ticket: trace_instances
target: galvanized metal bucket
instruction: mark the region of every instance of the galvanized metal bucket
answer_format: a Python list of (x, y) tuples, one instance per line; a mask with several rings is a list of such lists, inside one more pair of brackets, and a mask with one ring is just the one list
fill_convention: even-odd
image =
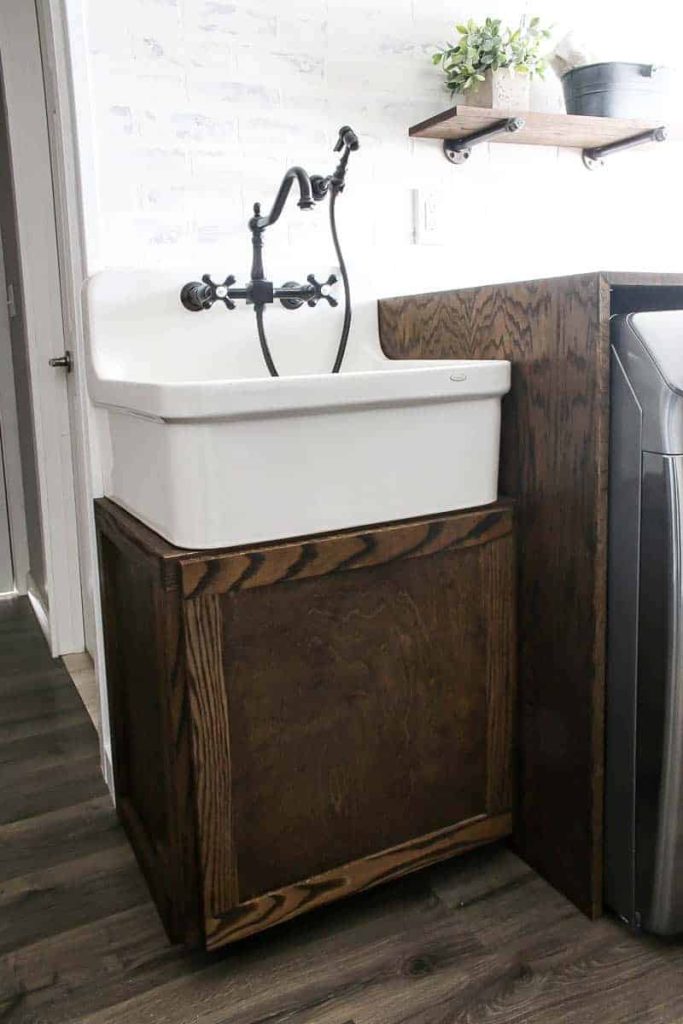
[(579, 115), (652, 119), (666, 118), (670, 111), (672, 91), (672, 74), (670, 69), (643, 64), (620, 62), (606, 62), (582, 66), (568, 72), (561, 78), (567, 113)]

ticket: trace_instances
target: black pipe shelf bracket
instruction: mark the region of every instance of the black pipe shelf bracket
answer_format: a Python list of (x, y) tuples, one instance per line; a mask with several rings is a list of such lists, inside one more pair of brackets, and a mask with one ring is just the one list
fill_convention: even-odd
[(446, 157), (450, 162), (456, 165), (461, 165), (467, 162), (471, 155), (473, 147), (487, 141), (496, 136), (505, 133), (514, 133), (521, 130), (526, 123), (521, 117), (509, 117), (497, 121), (485, 127), (458, 138), (448, 138), (443, 140), (443, 150)]
[(615, 153), (648, 143), (660, 143), (668, 139), (683, 140), (683, 125), (674, 123), (668, 126), (655, 120), (582, 115), (535, 111), (509, 112), (505, 110), (460, 105), (433, 116), (411, 127), (408, 134), (413, 138), (438, 140), (442, 143), (444, 155), (452, 164), (461, 165), (469, 160), (474, 147), (484, 142), (541, 146), (571, 149), (581, 154), (585, 166), (592, 170), (603, 165), (604, 161)]
[(647, 131), (598, 147), (583, 149), (582, 154), (583, 163), (587, 169), (593, 170), (604, 165), (605, 159), (618, 152), (651, 142), (661, 142), (666, 141), (668, 134), (666, 126), (659, 126)]

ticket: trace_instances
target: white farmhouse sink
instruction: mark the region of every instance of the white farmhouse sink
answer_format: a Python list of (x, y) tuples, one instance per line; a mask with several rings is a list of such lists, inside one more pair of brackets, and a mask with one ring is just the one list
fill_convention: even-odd
[[(272, 540), (477, 506), (497, 499), (501, 396), (510, 389), (510, 364), (505, 361), (394, 361), (383, 358), (376, 340), (356, 357), (354, 369), (337, 375), (319, 374), (267, 377), (237, 376), (241, 368), (227, 365), (220, 352), (231, 350), (222, 310), (188, 315), (177, 303), (179, 278), (106, 272), (89, 282), (87, 308), (90, 341), (89, 388), (92, 400), (106, 409), (104, 493), (175, 545), (186, 548), (213, 548)], [(253, 313), (240, 321), (240, 330), (254, 332)], [(249, 344), (259, 353), (255, 333)]]

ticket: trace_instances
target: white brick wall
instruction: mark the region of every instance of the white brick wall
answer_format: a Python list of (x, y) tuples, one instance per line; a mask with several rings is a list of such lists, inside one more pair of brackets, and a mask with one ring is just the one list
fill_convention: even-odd
[[(334, 165), (330, 150), (339, 124), (350, 122), (362, 138), (362, 150), (353, 157), (347, 190), (339, 204), (340, 227), (349, 256), (357, 310), (356, 331), (374, 331), (374, 299), (378, 295), (610, 266), (617, 268), (683, 269), (683, 210), (677, 187), (683, 162), (677, 145), (616, 158), (605, 172), (587, 173), (576, 154), (532, 147), (481, 147), (465, 168), (450, 167), (436, 144), (408, 140), (407, 126), (450, 104), (439, 75), (428, 60), (434, 44), (448, 37), (454, 20), (492, 12), (514, 20), (524, 8), (540, 13), (562, 33), (572, 26), (591, 39), (602, 57), (661, 61), (675, 53), (681, 18), (662, 0), (649, 4), (645, 24), (626, 3), (552, 0), (529, 4), (510, 0), (145, 0), (78, 0), (86, 20), (83, 36), (89, 86), (76, 89), (83, 124), (92, 123), (92, 162), (84, 161), (91, 270), (120, 265), (163, 266), (179, 264), (220, 273), (247, 274), (249, 265), (248, 219), (254, 199), (268, 206), (287, 165), (301, 162), (310, 172), (325, 172)], [(293, 207), (267, 236), (266, 263), (273, 276), (291, 276), (331, 265), (325, 211), (305, 215)], [(417, 187), (438, 189), (451, 241), (443, 247), (413, 245), (410, 189)], [(559, 84), (552, 80), (534, 90), (534, 104), (551, 109), (559, 104)], [(320, 330), (326, 332), (329, 319), (319, 313)], [(251, 320), (239, 319), (240, 329), (251, 329)]]

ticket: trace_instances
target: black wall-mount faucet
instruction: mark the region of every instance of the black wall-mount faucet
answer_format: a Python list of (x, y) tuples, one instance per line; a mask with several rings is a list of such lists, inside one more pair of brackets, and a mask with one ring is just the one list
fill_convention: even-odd
[(294, 166), (288, 169), (283, 178), (269, 214), (262, 215), (260, 203), (254, 203), (253, 214), (248, 223), (252, 244), (252, 262), (250, 279), (244, 286), (236, 287), (236, 278), (229, 274), (222, 283), (217, 283), (206, 273), (200, 281), (189, 282), (182, 287), (180, 298), (184, 307), (192, 312), (210, 309), (217, 302), (222, 302), (229, 311), (235, 309), (235, 300), (244, 300), (255, 307), (259, 337), (265, 361), (272, 376), (278, 375), (268, 348), (263, 326), (263, 312), (265, 306), (277, 300), (287, 309), (296, 309), (305, 303), (314, 308), (322, 298), (334, 307), (339, 303), (325, 290), (337, 281), (336, 275), (330, 275), (326, 281), (320, 283), (312, 273), (308, 275), (306, 284), (289, 281), (278, 287), (266, 278), (262, 258), (265, 230), (279, 220), (295, 180), (299, 190), (298, 208), (305, 210), (311, 209), (330, 193), (330, 220), (333, 239), (341, 270), (345, 293), (345, 316), (339, 348), (332, 372), (339, 372), (349, 334), (351, 317), (349, 283), (337, 236), (334, 209), (335, 198), (344, 188), (349, 154), (359, 148), (359, 139), (348, 125), (340, 129), (334, 151), (343, 153), (333, 173), (327, 176), (317, 175), (309, 176), (301, 166)]

